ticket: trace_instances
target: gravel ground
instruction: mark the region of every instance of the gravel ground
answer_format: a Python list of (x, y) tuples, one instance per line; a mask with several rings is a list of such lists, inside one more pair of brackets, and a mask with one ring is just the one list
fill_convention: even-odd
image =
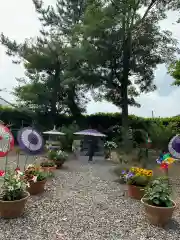
[(24, 216), (18, 219), (6, 220), (0, 218), (0, 239), (13, 240), (77, 240), (101, 240), (105, 239), (112, 240), (142, 240), (146, 239), (153, 240), (172, 240), (179, 240), (180, 229), (179, 225), (180, 219), (179, 208), (176, 212), (173, 221), (164, 229), (156, 228), (147, 224), (142, 207), (139, 201), (129, 199), (124, 195), (123, 187), (115, 181), (115, 177), (112, 172), (113, 164), (100, 160), (90, 164), (86, 163), (86, 160), (73, 160), (67, 162), (62, 170), (56, 170), (56, 176), (47, 183), (45, 193), (40, 196), (36, 196), (29, 199)]

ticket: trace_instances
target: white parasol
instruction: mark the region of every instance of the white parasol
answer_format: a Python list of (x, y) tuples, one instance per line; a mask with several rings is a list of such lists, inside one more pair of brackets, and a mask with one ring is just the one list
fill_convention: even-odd
[(106, 135), (97, 131), (98, 130), (92, 129), (86, 129), (88, 130), (78, 131), (80, 132), (75, 132), (74, 135), (80, 135), (89, 136), (102, 137), (106, 137)]
[(43, 134), (54, 135), (65, 135), (65, 133), (58, 131), (57, 132), (55, 125), (53, 130), (43, 132)]

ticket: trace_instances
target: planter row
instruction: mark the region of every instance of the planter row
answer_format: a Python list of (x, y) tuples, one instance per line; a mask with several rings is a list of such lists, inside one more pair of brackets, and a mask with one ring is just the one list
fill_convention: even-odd
[[(20, 217), (24, 212), (25, 205), (30, 195), (34, 195), (39, 194), (44, 192), (44, 188), (47, 180), (46, 179), (42, 181), (33, 182), (33, 181), (28, 183), (31, 185), (28, 187), (26, 192), (24, 192), (24, 198), (20, 199), (21, 200), (10, 201), (6, 201), (0, 200), (0, 216), (4, 218), (13, 218)], [(42, 167), (42, 169), (46, 172), (54, 172), (56, 168), (56, 166), (54, 167)]]

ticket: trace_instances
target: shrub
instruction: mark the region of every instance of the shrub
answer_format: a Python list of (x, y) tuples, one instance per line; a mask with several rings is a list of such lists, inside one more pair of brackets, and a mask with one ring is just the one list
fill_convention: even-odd
[(60, 130), (61, 132), (65, 133), (65, 137), (63, 138), (62, 139), (61, 146), (62, 144), (62, 149), (69, 151), (73, 150), (72, 149), (72, 144), (75, 137), (74, 134), (75, 132), (79, 131), (79, 127), (74, 121), (73, 123), (67, 126), (63, 125)]
[(149, 132), (153, 147), (153, 148), (162, 149), (166, 150), (166, 149), (171, 138), (177, 133), (177, 129), (175, 124), (172, 123), (168, 125), (167, 126), (162, 124), (163, 123), (158, 124), (156, 123), (152, 123), (151, 127), (149, 128)]

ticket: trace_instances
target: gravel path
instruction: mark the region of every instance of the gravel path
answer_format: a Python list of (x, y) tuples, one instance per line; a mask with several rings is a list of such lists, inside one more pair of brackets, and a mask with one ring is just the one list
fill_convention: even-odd
[(85, 160), (78, 161), (74, 160), (65, 164), (64, 169), (57, 170), (56, 177), (49, 181), (46, 187), (46, 191), (43, 195), (30, 198), (28, 202), (25, 214), (22, 218), (9, 220), (0, 219), (0, 239), (13, 240), (93, 240), (142, 240), (146, 239), (153, 240), (175, 240), (180, 238), (180, 228), (178, 223), (180, 220), (179, 208), (176, 212), (174, 221), (164, 229), (156, 228), (149, 225), (146, 221), (144, 216), (142, 207), (139, 201), (129, 199), (123, 195), (123, 186), (114, 181), (116, 177), (113, 175), (111, 170), (114, 166), (107, 162), (98, 161), (89, 165)]

